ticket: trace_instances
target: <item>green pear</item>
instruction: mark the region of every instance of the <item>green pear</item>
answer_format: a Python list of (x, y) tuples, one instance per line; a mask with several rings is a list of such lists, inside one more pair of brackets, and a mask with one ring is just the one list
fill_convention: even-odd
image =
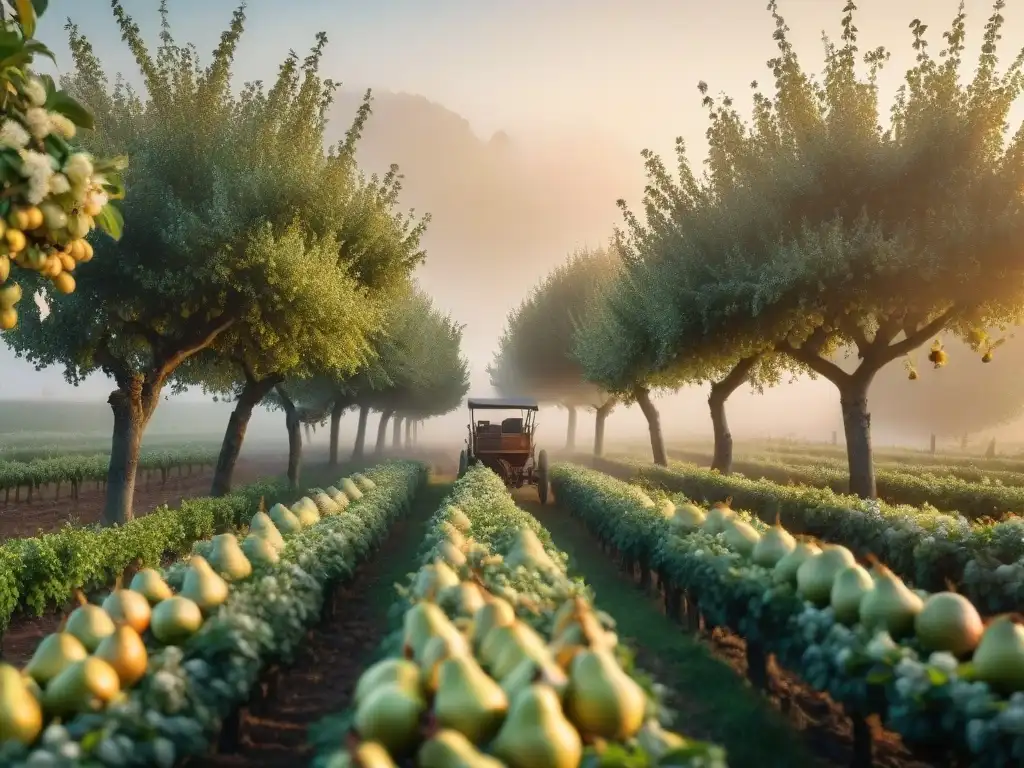
[(497, 731), (508, 709), (508, 701), (506, 695), (497, 682), (490, 678), (473, 658), (467, 655), (450, 657), (440, 665), (438, 685), (433, 704), (434, 714), (440, 726), (459, 731), (474, 743), (481, 744), (490, 740)]
[(406, 611), (403, 621), (403, 644), (412, 650), (413, 657), (417, 662), (421, 661), (426, 645), (431, 638), (437, 636), (450, 636), (460, 634), (458, 630), (439, 606), (432, 602), (421, 601)]
[(240, 547), (236, 535), (229, 533), (225, 533), (214, 537), (211, 542), (212, 546), (208, 555), (208, 561), (213, 570), (228, 581), (240, 581), (248, 578), (252, 573), (252, 565)]
[(363, 495), (362, 491), (357, 486), (351, 478), (343, 478), (340, 482), (340, 488), (351, 501), (355, 501), (361, 499)]
[(370, 693), (357, 708), (354, 720), (355, 729), (363, 739), (378, 742), (394, 757), (402, 757), (409, 753), (416, 743), (418, 735), (420, 718), (425, 708), (425, 703), (417, 693), (413, 693), (400, 685), (393, 683), (378, 688)]
[(419, 666), (411, 660), (400, 658), (388, 658), (373, 664), (362, 673), (356, 685), (353, 700), (356, 707), (372, 692), (383, 685), (396, 684), (412, 693), (420, 694), (422, 690), (422, 678)]
[(259, 565), (274, 565), (278, 563), (280, 558), (279, 551), (269, 539), (251, 532), (242, 542), (241, 550), (251, 563)]
[(618, 741), (623, 741), (633, 737), (639, 730), (644, 722), (647, 704), (646, 694), (639, 684), (623, 671), (610, 652), (603, 650), (583, 650), (574, 657), (569, 672), (569, 685), (565, 695), (565, 713), (583, 734)]
[(302, 525), (298, 517), (287, 507), (280, 503), (277, 503), (272, 506), (268, 513), (271, 520), (282, 535), (288, 535), (297, 533), (302, 530)]
[(95, 657), (89, 657), (72, 664), (51, 680), (44, 693), (44, 705), (47, 712), (59, 716), (96, 711), (114, 699), (120, 691), (120, 681), (116, 670), (107, 662)]
[(535, 684), (519, 693), (512, 702), (507, 716), (493, 743), (492, 752), (511, 768), (578, 768), (582, 757), (582, 744), (580, 736), (576, 729), (565, 717), (557, 693), (549, 685)]
[(25, 670), (38, 684), (44, 686), (68, 666), (87, 657), (88, 651), (78, 638), (64, 630), (47, 636), (40, 642), (35, 651)]
[(474, 648), (479, 649), (484, 639), (494, 627), (511, 625), (516, 619), (515, 611), (511, 604), (500, 598), (495, 598), (479, 609), (473, 616), (473, 623), (470, 635), (470, 639)]
[(350, 755), (352, 762), (348, 763), (343, 763), (338, 768), (398, 768), (396, 764), (387, 751), (381, 744), (373, 741), (363, 741), (351, 751)]
[(76, 637), (89, 652), (93, 652), (102, 640), (113, 633), (115, 629), (115, 625), (111, 617), (99, 606), (84, 602), (84, 598), (79, 592), (79, 597), (83, 602), (68, 617), (64, 631)]
[(227, 600), (229, 593), (229, 587), (226, 581), (215, 572), (206, 559), (200, 556), (193, 556), (189, 562), (180, 592), (180, 596), (192, 601), (207, 615), (214, 611)]
[(267, 540), (273, 547), (279, 551), (284, 548), (285, 543), (280, 531), (266, 512), (258, 511), (252, 518), (249, 531), (250, 535), (257, 535)]
[(503, 763), (496, 759), (479, 751), (462, 733), (451, 729), (441, 729), (422, 745), (417, 753), (416, 764), (419, 768), (504, 768)]
[(130, 589), (143, 595), (152, 606), (172, 596), (173, 593), (160, 574), (152, 568), (145, 568), (138, 571), (133, 578), (129, 586)]

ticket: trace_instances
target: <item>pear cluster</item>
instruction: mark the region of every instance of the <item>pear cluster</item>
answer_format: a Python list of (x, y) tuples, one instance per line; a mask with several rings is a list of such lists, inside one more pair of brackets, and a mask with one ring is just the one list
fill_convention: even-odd
[(839, 623), (873, 632), (884, 632), (897, 641), (913, 641), (929, 652), (945, 652), (971, 662), (973, 678), (988, 683), (994, 690), (1007, 694), (1024, 691), (1024, 626), (1013, 615), (1000, 616), (986, 626), (973, 603), (951, 589), (933, 594), (913, 589), (876, 558), (870, 557), (866, 569), (845, 546), (795, 538), (777, 522), (761, 534), (725, 503), (718, 503), (706, 512), (692, 504), (677, 505), (665, 500), (661, 508), (674, 532), (684, 535), (697, 531), (721, 536), (725, 546), (772, 572), (773, 583), (791, 585), (799, 596), (819, 609), (830, 608)]
[(402, 617), (401, 656), (388, 658), (366, 669), (356, 684), (349, 756), (352, 764), (372, 768), (411, 764), (426, 768), (578, 768), (587, 749), (600, 752), (611, 744), (627, 744), (658, 757), (687, 744), (681, 736), (662, 730), (652, 715), (653, 705), (646, 692), (619, 663), (617, 636), (604, 627), (599, 614), (587, 598), (579, 594), (542, 607), (502, 589), (494, 574), (516, 572), (522, 567), (533, 573), (560, 571), (559, 566), (530, 528), (518, 529), (504, 557), (468, 537), (471, 520), (459, 509), (450, 509), (434, 551), (437, 557), (417, 571), (409, 591), (410, 604)]
[(42, 639), (24, 670), (0, 663), (0, 744), (12, 739), (28, 746), (36, 741), (49, 718), (68, 719), (76, 715), (100, 711), (138, 683), (147, 673), (150, 649), (185, 644), (229, 598), (232, 584), (250, 579), (256, 567), (277, 565), (287, 536), (319, 522), (322, 514), (338, 514), (348, 505), (349, 497), (332, 488), (334, 492), (316, 491), (289, 507), (276, 503), (267, 513), (262, 502), (250, 523), (248, 534), (241, 540), (232, 533), (221, 534), (196, 548), (202, 552), (189, 558), (180, 575), (180, 587), (176, 593), (162, 574), (152, 568), (139, 569), (126, 589), (119, 581), (99, 605), (90, 603), (79, 591), (79, 606), (69, 614), (59, 630)]

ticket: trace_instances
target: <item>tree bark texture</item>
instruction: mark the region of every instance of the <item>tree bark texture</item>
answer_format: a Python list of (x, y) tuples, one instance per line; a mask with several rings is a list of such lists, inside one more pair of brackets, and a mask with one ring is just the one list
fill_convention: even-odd
[(412, 447), (412, 431), (414, 423), (411, 417), (405, 420), (405, 430), (404, 445), (407, 449)]
[(849, 481), (850, 493), (865, 499), (876, 499), (877, 493), (873, 461), (870, 422), (867, 399), (867, 385), (852, 379), (840, 388), (840, 397), (848, 455)]
[(365, 441), (369, 411), (369, 406), (360, 406), (357, 428), (352, 457), (354, 459), (358, 459), (364, 456)]
[(594, 456), (599, 458), (603, 456), (604, 448), (606, 420), (614, 408), (617, 402), (615, 398), (611, 398), (596, 409), (595, 420), (595, 429), (593, 450)]
[(280, 381), (280, 377), (273, 376), (258, 380), (247, 376), (246, 382), (230, 416), (221, 447), (212, 482), (211, 495), (215, 497), (224, 496), (231, 492), (233, 473), (242, 448), (247, 427), (255, 407)]
[(389, 409), (381, 412), (380, 420), (378, 426), (377, 437), (375, 449), (375, 453), (382, 454), (386, 446), (386, 432), (388, 424), (393, 412)]
[(301, 422), (298, 411), (294, 403), (279, 385), (277, 389), (284, 407), (289, 449), (287, 475), (291, 490), (298, 490), (301, 466), (302, 446)]
[(395, 414), (394, 418), (392, 436), (392, 449), (401, 449), (401, 432), (403, 416)]
[(338, 466), (338, 448), (340, 433), (340, 422), (346, 407), (343, 403), (338, 402), (332, 407), (331, 416), (329, 446), (329, 466)]
[(162, 383), (152, 388), (143, 384), (142, 377), (136, 377), (130, 381), (127, 387), (120, 387), (111, 393), (108, 400), (112, 410), (114, 420), (105, 499), (102, 520), (104, 526), (125, 524), (133, 519), (133, 505), (135, 485), (144, 430), (158, 401)]
[(576, 407), (571, 405), (566, 406), (568, 413), (568, 423), (567, 428), (565, 449), (570, 452), (575, 450), (575, 446), (577, 426), (577, 420), (578, 416)]
[(418, 427), (420, 422), (418, 420), (413, 423), (413, 444), (418, 446)]
[(754, 356), (740, 359), (724, 378), (712, 384), (708, 401), (711, 415), (714, 438), (714, 451), (711, 469), (726, 475), (730, 474), (733, 457), (733, 440), (726, 416), (725, 404), (728, 398), (747, 380), (758, 358)]
[(668, 465), (659, 413), (650, 398), (650, 393), (647, 388), (638, 386), (634, 390), (634, 396), (648, 423), (653, 458), (653, 462), (657, 465), (662, 466)]

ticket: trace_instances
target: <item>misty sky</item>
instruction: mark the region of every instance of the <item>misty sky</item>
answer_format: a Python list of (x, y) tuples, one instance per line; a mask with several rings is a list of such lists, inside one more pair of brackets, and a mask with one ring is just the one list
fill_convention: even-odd
[[(608, 196), (607, 205), (574, 229), (569, 205), (562, 233), (545, 245), (543, 258), (551, 267), (578, 243), (598, 243), (619, 220), (613, 198), (621, 195), (636, 203), (641, 191), (639, 150), (648, 147), (667, 154), (676, 135), (686, 138), (695, 163), (703, 159), (706, 113), (701, 109), (695, 83), (705, 79), (713, 92), (728, 90), (745, 110), (752, 80), (768, 85), (767, 59), (775, 55), (772, 20), (762, 0), (709, 3), (684, 0), (502, 0), (291, 0), (248, 0), (246, 28), (234, 66), (236, 83), (257, 79), (270, 81), (290, 48), (304, 55), (318, 30), (327, 30), (330, 40), (321, 71), (343, 82), (346, 89), (376, 88), (423, 95), (466, 118), (482, 140), (499, 130), (524, 141), (612, 146), (617, 156), (635, 157), (636, 170), (626, 187)], [(917, 16), (929, 24), (933, 52), (941, 47), (941, 34), (955, 14), (958, 0), (861, 0), (857, 19), (863, 50), (884, 44), (893, 54), (880, 83), (888, 100), (912, 61), (908, 23)], [(546, 270), (504, 281), (500, 301), (482, 310), (462, 303), (467, 283), (454, 278), (442, 256), (425, 266), (420, 278), (439, 304), (467, 324), (467, 351), (474, 369), (474, 392), (486, 386), (485, 367), (507, 313)], [(61, 69), (69, 65), (63, 21), (70, 15), (96, 48), (109, 74), (120, 72), (138, 85), (137, 67), (120, 37), (107, 3), (96, 0), (53, 0), (37, 35), (55, 49)], [(774, 414), (799, 404), (800, 421), (827, 432), (839, 426), (838, 398), (830, 384), (808, 382), (785, 386), (762, 397), (739, 395), (731, 407), (735, 426), (770, 403)], [(780, 0), (805, 67), (816, 72), (822, 60), (821, 31), (837, 40), (843, 0)], [(111, 385), (97, 377), (71, 393), (56, 369), (38, 373), (0, 347), (1, 397), (30, 397), (48, 394), (92, 399), (106, 396)], [(236, 3), (230, 0), (171, 0), (171, 23), (178, 43), (195, 42), (206, 62)], [(668, 427), (692, 421), (709, 430), (703, 395), (693, 392), (676, 397), (664, 420)], [(154, 46), (158, 31), (157, 0), (134, 0), (124, 3)], [(1024, 43), (1024, 8), (1009, 8), (1003, 34), (1004, 62)], [(974, 52), (992, 2), (968, 0), (968, 50)], [(590, 163), (597, 174), (605, 158), (600, 154), (575, 162), (583, 188)]]

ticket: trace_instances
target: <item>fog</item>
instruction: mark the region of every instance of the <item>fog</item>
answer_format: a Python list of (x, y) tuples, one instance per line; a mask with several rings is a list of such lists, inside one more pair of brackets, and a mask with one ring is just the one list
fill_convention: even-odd
[[(270, 80), (290, 47), (303, 55), (320, 28), (331, 35), (323, 73), (346, 82), (330, 115), (330, 139), (342, 136), (366, 86), (375, 89), (374, 112), (358, 153), (367, 171), (382, 171), (396, 161), (406, 176), (403, 203), (434, 216), (425, 241), (429, 257), (417, 276), (436, 303), (466, 325), (464, 350), (472, 365), (472, 395), (492, 395), (485, 371), (508, 313), (573, 247), (603, 243), (620, 220), (614, 201), (623, 196), (637, 209), (645, 181), (639, 151), (647, 146), (668, 156), (675, 136), (684, 136), (695, 165), (704, 157), (706, 119), (695, 87), (699, 79), (733, 94), (746, 110), (751, 79), (769, 80), (764, 61), (774, 55), (773, 23), (762, 0), (734, 0), (728, 8), (675, 0), (565, 0), (555, 3), (383, 0), (375, 4), (318, 0), (293, 4), (284, 16), (275, 0), (250, 0), (234, 81)], [(828, 440), (841, 426), (837, 391), (828, 382), (803, 380), (758, 395), (742, 389), (729, 402), (730, 423), (738, 439), (768, 436)], [(885, 44), (893, 54), (880, 82), (884, 99), (890, 99), (912, 59), (908, 22), (917, 16), (929, 24), (934, 49), (955, 12), (959, 0), (862, 0), (858, 14), (864, 49)], [(105, 5), (53, 0), (37, 36), (53, 45), (61, 68), (69, 67), (63, 18), (70, 15), (97, 49), (111, 77), (118, 71), (140, 88), (137, 70)], [(76, 389), (64, 383), (60, 370), (37, 371), (0, 346), (0, 399), (40, 398), (103, 403), (112, 385), (98, 374)], [(837, 39), (843, 0), (780, 0), (795, 43), (809, 70), (820, 66), (822, 29)], [(205, 59), (230, 17), (232, 3), (172, 2), (172, 28), (179, 42), (195, 42)], [(657, 399), (667, 441), (711, 437), (705, 387)], [(643, 438), (647, 427), (637, 408), (619, 408), (608, 421), (609, 441)], [(460, 445), (468, 416), (462, 410), (426, 424), (423, 439)], [(546, 407), (540, 415), (540, 445), (561, 446), (565, 439), (566, 413)], [(254, 440), (286, 443), (282, 415), (260, 411), (250, 429)], [(156, 0), (128, 4), (148, 41), (157, 42)], [(920, 442), (921, 434), (875, 421), (877, 443)], [(969, 0), (969, 46), (975, 46), (991, 2)], [(230, 405), (213, 403), (197, 423), (213, 435), (223, 429)], [(1009, 11), (1003, 41), (1024, 41), (1024, 13)], [(592, 439), (593, 420), (583, 415), (576, 440), (582, 447)], [(176, 420), (160, 416), (172, 403), (163, 404), (151, 429), (159, 433)], [(176, 399), (198, 403), (210, 400), (199, 391)], [(344, 421), (343, 441), (351, 441), (355, 417)], [(986, 432), (1016, 438), (1017, 427)]]

